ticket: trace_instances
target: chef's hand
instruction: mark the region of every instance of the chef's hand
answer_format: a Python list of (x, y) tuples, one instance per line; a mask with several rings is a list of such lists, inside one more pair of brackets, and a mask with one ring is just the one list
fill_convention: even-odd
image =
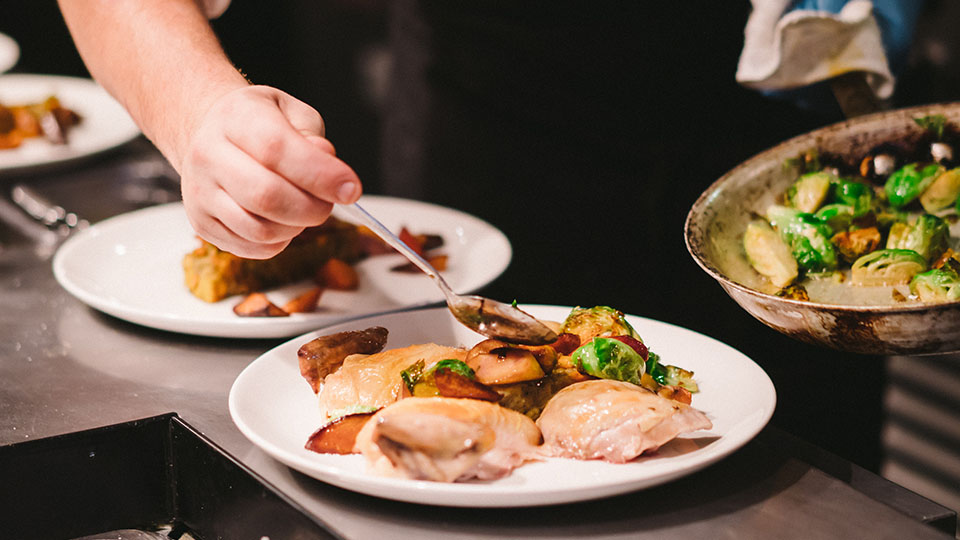
[(329, 216), (334, 203), (348, 204), (356, 201), (361, 193), (361, 184), (355, 172), (335, 155), (334, 147), (325, 137), (324, 123), (319, 113), (308, 105), (277, 89), (263, 86), (250, 86), (233, 90), (218, 98), (186, 136), (180, 168), (183, 199), (189, 221), (198, 234), (221, 249), (246, 258), (268, 258), (278, 253), (304, 228), (320, 224)]

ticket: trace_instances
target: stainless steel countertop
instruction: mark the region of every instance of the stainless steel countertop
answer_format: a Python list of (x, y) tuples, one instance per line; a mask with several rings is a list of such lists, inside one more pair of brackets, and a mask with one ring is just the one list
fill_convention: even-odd
[(180, 335), (136, 326), (96, 312), (65, 292), (54, 279), (50, 260), (60, 237), (28, 219), (8, 198), (13, 182), (23, 181), (91, 222), (176, 196), (176, 187), (148, 172), (164, 169), (151, 145), (138, 141), (113, 154), (61, 171), (14, 179), (0, 179), (0, 337), (0, 446), (173, 412), (322, 521), (338, 536), (349, 538), (493, 538), (516, 537), (553, 538), (792, 538), (951, 538), (923, 521), (955, 522), (955, 513), (769, 427), (742, 451), (700, 473), (671, 484), (607, 500), (544, 508), (480, 510), (419, 506), (355, 494), (306, 477), (273, 460), (245, 439), (230, 420), (226, 401), (233, 380), (250, 361), (285, 340), (214, 339)]

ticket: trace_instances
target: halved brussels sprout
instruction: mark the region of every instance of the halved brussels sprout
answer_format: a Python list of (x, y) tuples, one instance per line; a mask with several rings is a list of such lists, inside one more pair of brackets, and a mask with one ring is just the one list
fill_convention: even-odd
[(870, 228), (857, 229), (850, 231), (844, 231), (836, 234), (830, 239), (843, 259), (851, 263), (860, 257), (875, 250), (879, 247), (882, 238), (879, 230), (875, 227), (868, 227)]
[(832, 233), (828, 226), (809, 213), (804, 213), (792, 208), (777, 205), (773, 205), (767, 209), (767, 218), (778, 231), (782, 238), (790, 247), (794, 258), (802, 270), (809, 272), (831, 271), (837, 269), (837, 258), (836, 253), (829, 239)]
[(654, 353), (650, 353), (646, 363), (646, 372), (650, 374), (657, 382), (663, 385), (678, 386), (682, 387), (694, 393), (699, 391), (698, 385), (694, 379), (694, 372), (675, 366), (662, 364), (658, 355)]
[(777, 233), (766, 223), (758, 219), (748, 224), (743, 239), (743, 245), (748, 261), (757, 272), (769, 279), (772, 284), (780, 288), (787, 286), (795, 280), (798, 275), (798, 265), (791, 252), (790, 248)]
[(801, 284), (791, 284), (776, 292), (774, 296), (795, 300), (809, 301), (809, 295), (806, 289)]
[(425, 366), (425, 362), (421, 359), (416, 362), (401, 372), (401, 378), (411, 395), (418, 397), (428, 397), (438, 395), (439, 391), (435, 381), (435, 373), (441, 370), (449, 370), (472, 380), (477, 379), (474, 370), (461, 360), (453, 359), (443, 359), (428, 367)]
[(855, 216), (855, 212), (854, 207), (847, 204), (837, 203), (828, 204), (820, 208), (814, 215), (819, 220), (827, 225), (832, 231), (843, 231), (850, 227)]
[(920, 203), (927, 212), (933, 213), (951, 206), (955, 204), (960, 196), (960, 168), (955, 168), (941, 173), (919, 197)]
[(578, 348), (572, 355), (573, 363), (579, 371), (597, 377), (628, 382), (639, 385), (645, 369), (645, 359), (628, 344), (620, 340), (609, 337), (597, 337)]
[(910, 282), (910, 292), (924, 302), (940, 302), (960, 300), (960, 277), (953, 272), (942, 269), (932, 269), (915, 275)]
[(830, 190), (832, 183), (837, 180), (836, 176), (824, 171), (818, 171), (805, 174), (795, 181), (787, 191), (787, 199), (792, 207), (807, 213), (813, 213), (824, 203)]
[(917, 274), (926, 270), (927, 266), (926, 260), (914, 251), (905, 249), (886, 249), (875, 251), (861, 257), (854, 262), (851, 268), (851, 280), (854, 284), (870, 286), (906, 284)]
[(945, 116), (941, 114), (934, 114), (921, 117), (917, 117), (913, 119), (916, 124), (925, 130), (929, 132), (938, 140), (942, 139), (945, 127), (947, 122)]
[(898, 223), (891, 226), (886, 245), (887, 249), (905, 249), (914, 251), (924, 258), (929, 263), (937, 258), (948, 248), (949, 234), (949, 227), (945, 220), (936, 216), (928, 214), (924, 214), (917, 217), (912, 224)]
[(919, 165), (915, 163), (911, 163), (894, 172), (887, 180), (884, 187), (890, 205), (898, 209), (903, 207), (918, 197), (945, 170), (943, 166), (933, 163), (918, 169)]
[(637, 333), (627, 321), (623, 312), (607, 306), (596, 306), (591, 308), (585, 308), (577, 307), (573, 308), (565, 320), (558, 333), (570, 333), (578, 335), (583, 344), (596, 336), (602, 336), (607, 337), (619, 335), (627, 335), (643, 342)]
[(871, 187), (865, 184), (858, 182), (846, 180), (838, 180), (833, 184), (832, 195), (833, 200), (838, 204), (848, 205), (852, 208), (854, 217), (859, 217), (864, 215), (871, 210), (873, 203), (873, 191)]

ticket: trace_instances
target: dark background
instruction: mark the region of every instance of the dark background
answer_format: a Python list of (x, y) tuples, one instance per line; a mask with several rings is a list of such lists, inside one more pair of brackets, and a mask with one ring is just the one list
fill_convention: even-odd
[[(495, 224), (510, 237), (515, 253), (509, 270), (483, 293), (502, 300), (565, 305), (609, 304), (631, 313), (675, 323), (721, 339), (755, 359), (772, 376), (779, 395), (775, 424), (876, 471), (880, 462), (881, 397), (886, 380), (881, 358), (837, 353), (797, 343), (769, 330), (737, 307), (685, 252), (682, 222), (695, 199), (711, 182), (745, 159), (785, 139), (841, 119), (836, 108), (808, 112), (737, 86), (734, 78), (749, 2), (666, 2), (677, 6), (636, 7), (596, 1), (588, 10), (561, 2), (502, 10), (495, 3), (472, 2), (468, 8), (401, 0), (394, 2), (257, 2), (237, 0), (214, 25), (230, 58), (255, 83), (277, 86), (319, 109), (339, 154), (364, 180), (366, 192), (423, 199), (467, 211)], [(892, 106), (956, 100), (958, 84), (949, 2), (928, 2), (907, 71), (901, 75)], [(53, 1), (6, 0), (0, 29), (21, 44), (21, 59), (13, 72), (87, 76)]]

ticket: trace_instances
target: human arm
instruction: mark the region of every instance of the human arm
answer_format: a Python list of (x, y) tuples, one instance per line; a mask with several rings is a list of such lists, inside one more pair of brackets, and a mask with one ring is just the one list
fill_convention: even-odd
[(193, 0), (146, 0), (135, 2), (117, 2), (109, 0), (60, 0), (60, 7), (75, 42), (91, 74), (127, 108), (134, 120), (180, 173), (187, 217), (198, 234), (219, 247), (243, 257), (267, 258), (281, 251), (303, 228), (324, 222), (335, 203), (353, 203), (361, 193), (360, 181), (352, 169), (336, 157), (334, 147), (325, 137), (324, 121), (316, 110), (276, 88), (250, 85), (228, 60), (201, 9)]

